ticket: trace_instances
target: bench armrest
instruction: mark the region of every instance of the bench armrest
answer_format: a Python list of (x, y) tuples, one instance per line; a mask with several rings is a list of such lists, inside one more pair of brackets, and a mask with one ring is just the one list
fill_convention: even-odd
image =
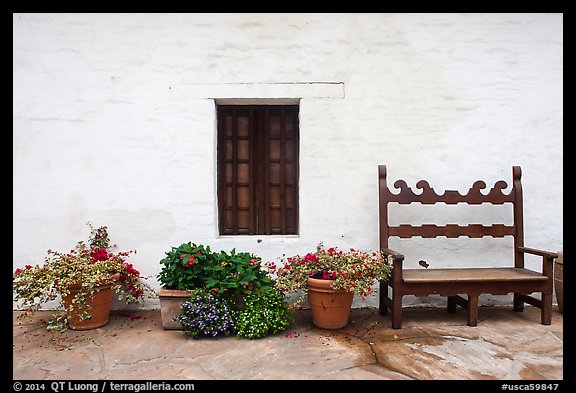
[(392, 276), (391, 278), (392, 282), (402, 282), (402, 264), (405, 256), (391, 249), (387, 248), (381, 248), (381, 252), (388, 257), (388, 259), (392, 258)]
[(404, 255), (401, 254), (391, 249), (387, 248), (381, 248), (381, 252), (389, 258), (391, 257), (393, 261), (400, 261), (400, 262), (404, 260)]
[(556, 253), (544, 250), (525, 247), (518, 247), (518, 251), (521, 252), (540, 256), (545, 257), (553, 258), (557, 258), (558, 254)]
[(554, 259), (558, 257), (558, 254), (556, 253), (544, 250), (525, 247), (518, 247), (517, 251), (521, 253), (525, 253), (540, 256), (542, 257), (542, 275), (546, 276), (552, 279), (553, 275), (553, 263)]

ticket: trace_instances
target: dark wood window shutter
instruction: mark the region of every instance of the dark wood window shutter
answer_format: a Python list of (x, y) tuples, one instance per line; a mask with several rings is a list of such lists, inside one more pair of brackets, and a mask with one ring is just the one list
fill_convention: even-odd
[(299, 138), (298, 116), (299, 110), (298, 105), (260, 105), (256, 106), (234, 105), (219, 105), (217, 109), (218, 133), (218, 186), (219, 232), (224, 235), (265, 235), (276, 234), (285, 235), (298, 233), (298, 194)]

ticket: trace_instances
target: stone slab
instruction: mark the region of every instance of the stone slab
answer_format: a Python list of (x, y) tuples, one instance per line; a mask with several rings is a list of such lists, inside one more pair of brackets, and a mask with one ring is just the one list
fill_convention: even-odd
[(376, 308), (352, 309), (349, 324), (344, 328), (336, 330), (319, 329), (312, 325), (309, 310), (300, 310), (294, 313), (294, 323), (283, 333), (253, 340), (231, 336), (223, 337), (192, 339), (182, 331), (163, 329), (160, 310), (113, 311), (108, 325), (98, 329), (80, 332), (70, 330), (62, 334), (46, 331), (45, 322), (51, 313), (42, 311), (30, 320), (13, 319), (13, 378), (23, 380), (36, 379), (43, 380), (92, 379), (123, 380), (342, 380), (481, 380), (488, 379), (535, 380), (559, 380), (563, 378), (563, 315), (554, 311), (552, 325), (544, 326), (539, 323), (539, 310), (528, 305), (523, 313), (516, 313), (509, 307), (482, 307), (480, 323), (475, 327), (467, 327), (464, 310), (449, 315), (444, 309), (410, 308), (404, 310), (403, 329), (391, 329), (389, 316), (380, 316)]

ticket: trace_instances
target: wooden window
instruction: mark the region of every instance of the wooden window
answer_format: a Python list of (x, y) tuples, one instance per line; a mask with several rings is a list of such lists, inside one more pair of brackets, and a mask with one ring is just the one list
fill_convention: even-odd
[(298, 105), (219, 105), (217, 109), (218, 133), (218, 187), (219, 233), (223, 235), (269, 235), (276, 234), (285, 235), (298, 233), (298, 186), (299, 146)]

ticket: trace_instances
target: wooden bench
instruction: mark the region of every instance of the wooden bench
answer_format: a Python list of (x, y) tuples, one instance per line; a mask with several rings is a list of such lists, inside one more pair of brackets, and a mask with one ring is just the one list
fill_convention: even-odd
[[(447, 190), (440, 196), (422, 179), (415, 186), (423, 191), (419, 194), (415, 193), (409, 188), (404, 180), (397, 180), (394, 184), (394, 188), (401, 190), (396, 194), (389, 189), (387, 183), (387, 170), (385, 165), (379, 165), (379, 215), (380, 249), (392, 260), (393, 270), (390, 280), (380, 282), (379, 309), (380, 314), (385, 315), (391, 309), (392, 327), (396, 329), (401, 328), (402, 316), (402, 298), (406, 295), (425, 296), (436, 294), (447, 297), (447, 311), (454, 314), (457, 304), (468, 310), (468, 326), (476, 326), (478, 322), (478, 295), (485, 294), (503, 295), (513, 293), (513, 311), (523, 311), (525, 302), (541, 309), (541, 324), (551, 325), (553, 275), (553, 262), (558, 254), (552, 252), (524, 247), (521, 169), (518, 165), (512, 168), (513, 178), (513, 185), (509, 194), (502, 193), (508, 184), (500, 179), (487, 194), (480, 193), (487, 185), (482, 181), (476, 181), (466, 195), (462, 195), (456, 190)], [(471, 238), (513, 236), (513, 255), (510, 259), (510, 267), (478, 268), (473, 267), (441, 269), (403, 269), (404, 255), (389, 248), (389, 237), (409, 238), (418, 236), (425, 238), (435, 238), (441, 236), (452, 238), (467, 236)], [(425, 224), (418, 226), (403, 224), (395, 226), (388, 225), (388, 205), (393, 202), (404, 204), (416, 203), (427, 204), (445, 203), (450, 204), (464, 203), (469, 204), (480, 204), (485, 203), (498, 204), (511, 203), (513, 207), (513, 225), (495, 224), (487, 226), (480, 224), (461, 225), (453, 224), (441, 225)], [(537, 272), (524, 267), (524, 254), (533, 254), (542, 257), (542, 272)], [(541, 292), (541, 300), (529, 295), (535, 292)], [(392, 290), (392, 298), (389, 297), (389, 286)]]

